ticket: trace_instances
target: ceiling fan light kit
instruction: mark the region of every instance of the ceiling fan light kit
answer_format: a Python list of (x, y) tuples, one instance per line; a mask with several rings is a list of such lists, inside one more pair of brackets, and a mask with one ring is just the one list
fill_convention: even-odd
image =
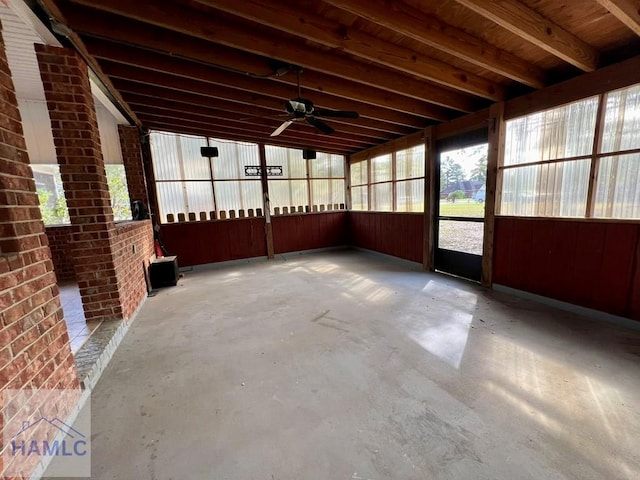
[(315, 109), (314, 105), (312, 101), (301, 97), (300, 76), (301, 69), (296, 69), (298, 97), (288, 100), (285, 104), (285, 111), (292, 117), (286, 120), (269, 135), (272, 137), (278, 136), (295, 121), (304, 121), (311, 125), (322, 133), (327, 134), (332, 134), (335, 130), (317, 117), (349, 118), (354, 119), (359, 118), (359, 114), (354, 111), (348, 111), (321, 109)]

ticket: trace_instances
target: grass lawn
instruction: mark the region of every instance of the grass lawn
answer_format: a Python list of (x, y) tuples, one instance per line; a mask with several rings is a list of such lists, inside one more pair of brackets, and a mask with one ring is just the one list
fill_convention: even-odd
[(472, 200), (465, 199), (463, 200), (457, 200), (454, 204), (445, 200), (440, 202), (440, 215), (445, 216), (482, 217), (484, 217), (484, 210), (485, 204), (483, 203)]

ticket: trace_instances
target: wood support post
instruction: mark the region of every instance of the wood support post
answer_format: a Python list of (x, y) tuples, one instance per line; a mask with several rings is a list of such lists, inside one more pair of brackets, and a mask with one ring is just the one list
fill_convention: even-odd
[(424, 139), (425, 143), (425, 174), (424, 197), (424, 234), (423, 269), (427, 271), (434, 271), (434, 247), (435, 243), (434, 232), (435, 213), (437, 197), (436, 172), (436, 157), (433, 127), (426, 128)]
[(505, 131), (504, 114), (504, 102), (492, 105), (489, 112), (489, 128), (486, 191), (482, 267), (482, 275), (481, 282), (484, 287), (491, 287), (493, 275), (493, 258), (494, 236), (495, 215), (498, 210), (499, 197), (496, 193), (499, 189), (499, 178), (498, 167), (503, 160), (504, 148), (504, 135)]
[(275, 259), (273, 238), (273, 234), (270, 211), (270, 207), (268, 187), (267, 168), (265, 145), (261, 142), (259, 145), (259, 150), (261, 170), (261, 180), (263, 195), (263, 205), (265, 220), (265, 233), (268, 259)]

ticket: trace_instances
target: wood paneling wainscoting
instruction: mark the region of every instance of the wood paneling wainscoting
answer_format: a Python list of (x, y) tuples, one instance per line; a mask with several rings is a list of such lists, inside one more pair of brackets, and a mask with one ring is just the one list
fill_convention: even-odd
[(494, 282), (498, 284), (640, 321), (640, 226), (637, 222), (593, 221), (564, 219), (495, 217)]
[(353, 246), (361, 247), (423, 264), (424, 223), (424, 213), (393, 213), (371, 212), (353, 212), (349, 213), (349, 219), (351, 242)]

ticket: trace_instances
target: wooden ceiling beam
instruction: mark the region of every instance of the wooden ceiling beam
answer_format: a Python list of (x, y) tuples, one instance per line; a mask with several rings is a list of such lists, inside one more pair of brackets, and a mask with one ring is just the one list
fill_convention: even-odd
[(620, 21), (633, 31), (636, 35), (640, 36), (640, 6), (636, 0), (595, 0)]
[[(223, 65), (228, 68), (256, 76), (267, 76), (273, 74), (273, 68), (268, 58), (200, 39), (108, 13), (99, 16), (91, 15), (92, 10), (78, 5), (67, 16), (70, 26), (84, 34), (84, 42), (91, 42), (87, 35), (123, 44), (133, 45), (177, 57), (213, 65)], [(467, 95), (407, 76), (398, 81), (398, 76), (387, 70), (363, 63), (337, 57), (335, 70), (339, 72), (337, 76), (306, 69), (301, 78), (301, 84), (304, 88), (328, 90), (323, 83), (327, 77), (338, 78), (341, 83), (352, 81), (361, 85), (370, 86), (418, 100), (423, 103), (427, 99), (431, 103), (463, 112), (472, 112), (487, 105), (485, 101), (478, 101)], [(119, 24), (118, 30), (110, 27), (114, 24)], [(348, 68), (345, 79), (344, 71), (341, 67)]]
[[(266, 141), (258, 140), (250, 135), (234, 132), (226, 132), (222, 131), (212, 132), (208, 128), (203, 129), (196, 127), (180, 125), (173, 126), (169, 125), (164, 125), (150, 120), (146, 122), (145, 126), (153, 130), (165, 132), (217, 138), (222, 140), (237, 141), (253, 143), (261, 143), (298, 149), (313, 148), (311, 145), (302, 144), (298, 142), (277, 137), (273, 137)], [(344, 155), (348, 155), (358, 150), (339, 148), (335, 146), (328, 146), (315, 149), (320, 152)]]
[[(101, 41), (86, 39), (86, 43), (93, 55), (98, 58), (160, 72), (170, 73), (192, 79), (224, 85), (229, 84), (249, 91), (268, 92), (281, 98), (283, 103), (288, 99), (297, 96), (295, 75), (289, 73), (287, 82), (291, 87), (269, 78), (255, 78), (223, 71), (201, 64), (159, 53), (147, 51), (129, 46), (113, 44)], [(320, 92), (328, 91), (332, 94), (320, 93), (321, 98), (328, 102), (332, 101), (329, 95), (352, 99), (361, 102), (422, 117), (440, 120), (450, 119), (452, 113), (441, 107), (414, 100), (410, 98), (375, 88), (356, 84), (352, 82), (341, 82), (336, 79), (330, 85), (325, 80), (319, 88)], [(314, 99), (319, 94), (313, 94)], [(328, 103), (325, 107), (330, 108)]]
[[(134, 110), (142, 112), (152, 108), (158, 111), (178, 112), (184, 114), (192, 114), (202, 116), (210, 116), (216, 118), (225, 118), (230, 120), (250, 122), (255, 119), (260, 122), (268, 120), (272, 120), (271, 126), (277, 126), (289, 117), (281, 111), (276, 111), (253, 107), (250, 112), (237, 108), (223, 108), (217, 102), (214, 106), (190, 105), (154, 97), (139, 95), (124, 95), (125, 99)], [(325, 120), (332, 125), (337, 132), (350, 134), (373, 141), (382, 141), (394, 139), (399, 135), (361, 128), (357, 125), (340, 123), (331, 118)]]
[[(139, 82), (186, 92), (197, 93), (212, 97), (216, 97), (220, 88), (227, 85), (233, 89), (244, 90), (238, 86), (243, 78), (239, 76), (230, 74), (230, 80), (217, 84), (189, 79), (175, 75), (138, 68), (128, 65), (102, 61), (102, 68), (111, 78), (130, 79)], [(381, 119), (388, 122), (415, 128), (423, 128), (428, 122), (421, 118), (401, 112), (385, 109), (381, 107), (348, 101), (337, 98), (327, 101), (318, 94), (318, 104), (330, 108), (342, 110), (349, 110), (356, 109), (361, 115), (376, 119)], [(271, 92), (264, 92), (251, 83), (245, 91), (271, 95)], [(291, 98), (282, 96), (274, 97), (281, 101), (284, 109), (284, 98)]]
[(360, 58), (468, 93), (497, 101), (506, 98), (506, 91), (501, 85), (455, 67), (434, 58), (428, 57), (419, 52), (386, 41), (357, 29), (338, 24), (321, 16), (302, 10), (300, 6), (285, 2), (276, 2), (272, 0), (196, 0), (198, 2), (254, 22), (272, 27), (334, 49), (346, 52)]
[[(259, 117), (248, 117), (244, 115), (232, 112), (221, 111), (216, 109), (194, 110), (186, 112), (153, 106), (141, 105), (136, 104), (137, 108), (134, 110), (140, 115), (154, 115), (167, 118), (209, 122), (213, 121), (222, 124), (239, 128), (243, 128), (264, 127), (272, 132), (284, 122), (289, 117), (283, 117), (279, 119)], [(325, 137), (332, 142), (350, 145), (354, 142), (375, 143), (385, 142), (385, 138), (355, 134), (351, 131), (346, 130), (333, 124), (330, 119), (323, 119), (326, 123), (331, 125), (335, 129), (334, 133)], [(296, 125), (303, 124), (305, 128), (300, 130), (305, 134), (310, 133), (317, 133), (313, 127), (303, 122), (296, 122)]]
[(525, 5), (516, 0), (455, 0), (459, 3), (526, 40), (586, 72), (594, 71), (598, 67), (599, 59), (599, 52), (594, 48), (561, 27)]
[[(283, 113), (282, 103), (272, 98), (248, 93), (237, 90), (227, 89), (230, 93), (223, 99), (210, 97), (195, 93), (184, 92), (116, 78), (113, 82), (114, 86), (123, 94), (123, 98), (128, 102), (132, 99), (146, 98), (145, 102), (149, 103), (154, 102), (161, 105), (163, 101), (170, 101), (175, 104), (177, 108), (187, 109), (193, 106), (212, 105), (222, 110), (233, 111), (253, 111), (249, 109), (256, 109), (275, 114)], [(394, 136), (411, 134), (415, 129), (396, 125), (362, 117), (358, 119), (336, 119), (331, 121), (355, 126), (373, 131), (378, 135), (384, 134)]]
[[(105, 2), (98, 0), (73, 0), (73, 5), (84, 5), (103, 12), (108, 12), (193, 37), (290, 63), (364, 84), (386, 89), (403, 82), (394, 72), (348, 58), (337, 51), (329, 53), (308, 45), (303, 41), (282, 40), (271, 34), (223, 19), (217, 19), (215, 15), (205, 16), (200, 12), (169, 3), (149, 0), (112, 0)], [(406, 56), (404, 51), (402, 61), (406, 70), (410, 70), (417, 64), (440, 77), (443, 83), (452, 88), (442, 88), (427, 82), (422, 83), (422, 98), (444, 106), (461, 110), (455, 106), (461, 101), (460, 92), (455, 92), (453, 84), (460, 84), (462, 91), (472, 90), (473, 95), (493, 100), (503, 99), (507, 95), (501, 86), (453, 68), (449, 65), (423, 61), (421, 57)], [(100, 15), (77, 12), (75, 6), (64, 11), (72, 30), (79, 30), (90, 18), (104, 22)], [(397, 53), (394, 48), (383, 42), (388, 47), (378, 53), (391, 63)], [(129, 33), (118, 29), (118, 33)], [(473, 100), (466, 98), (467, 103)], [(375, 54), (372, 48), (371, 55)]]
[[(140, 117), (143, 119), (143, 123), (146, 120), (169, 126), (183, 125), (192, 127), (239, 134), (249, 136), (259, 141), (268, 143), (268, 140), (275, 138), (270, 136), (274, 129), (255, 126), (250, 128), (240, 127), (215, 119), (211, 121), (205, 121), (189, 118), (170, 118), (159, 115), (146, 113)], [(284, 140), (298, 143), (304, 146), (325, 147), (333, 146), (342, 149), (349, 149), (367, 144), (364, 142), (353, 142), (318, 140), (315, 135), (297, 130), (292, 126), (286, 130), (293, 129), (286, 134), (283, 133), (279, 135)]]
[(206, 132), (208, 136), (213, 136), (217, 133), (223, 133), (250, 138), (255, 142), (270, 143), (270, 140), (280, 138), (281, 140), (299, 144), (299, 148), (311, 147), (320, 150), (334, 147), (343, 151), (356, 151), (373, 146), (373, 143), (336, 141), (321, 139), (319, 135), (300, 131), (301, 126), (293, 125), (288, 128), (289, 132), (283, 133), (278, 137), (269, 137), (273, 129), (256, 126), (248, 128), (244, 125), (239, 126), (222, 121), (201, 121), (190, 119), (177, 119), (149, 114), (145, 114), (140, 117), (145, 127), (162, 125), (178, 133), (181, 126), (200, 130)]
[[(70, 31), (67, 38), (87, 65), (90, 70), (107, 91), (118, 108), (128, 116), (132, 123), (136, 125), (140, 124), (134, 112), (130, 110), (110, 81), (93, 57), (88, 53), (82, 40), (76, 32)], [(38, 0), (45, 13), (51, 21), (56, 21), (62, 24), (66, 23), (65, 17), (54, 0)], [(4, 2), (6, 7), (9, 3)]]
[[(516, 81), (535, 88), (542, 88), (545, 83), (545, 71), (506, 51), (443, 22), (436, 17), (425, 13), (398, 2), (391, 2), (380, 0), (323, 0), (327, 3), (408, 37), (415, 41)], [(613, 0), (598, 0), (604, 2)]]
[[(295, 73), (275, 77), (273, 68), (268, 59), (213, 43), (196, 40), (202, 51), (189, 51), (183, 39), (172, 36), (170, 42), (167, 34), (153, 41), (138, 40), (138, 36), (145, 33), (144, 26), (132, 30), (136, 32), (131, 39), (124, 31), (105, 28), (104, 22), (97, 22), (96, 29), (84, 23), (83, 32), (91, 36), (84, 36), (84, 41), (91, 53), (98, 57), (122, 61), (126, 57), (136, 56), (125, 52), (138, 49), (137, 57), (142, 56), (147, 64), (151, 61), (150, 55), (157, 59), (162, 55), (177, 59), (208, 63), (214, 66), (219, 65), (241, 74), (246, 72), (246, 77), (268, 77), (272, 81), (296, 85)], [(429, 95), (429, 88), (420, 89), (415, 85), (410, 87), (410, 95), (399, 93), (402, 88), (396, 87), (395, 91), (371, 87), (310, 70), (306, 70), (300, 77), (300, 86), (304, 89), (333, 94), (345, 98), (373, 103), (383, 97), (401, 98), (404, 103), (408, 97), (417, 100), (422, 105), (428, 105), (429, 117), (435, 120), (451, 120), (452, 112), (440, 106), (424, 102)], [(461, 98), (454, 110), (463, 111), (470, 111), (484, 106), (484, 102), (480, 103), (469, 98)], [(147, 32), (152, 39), (159, 29), (153, 28)], [(207, 43), (210, 48), (201, 49), (203, 43)], [(131, 47), (135, 44), (143, 48)], [(203, 65), (198, 65), (201, 71)], [(146, 49), (154, 50), (149, 53)], [(365, 93), (366, 99), (361, 98)], [(161, 59), (157, 63), (164, 63)]]

